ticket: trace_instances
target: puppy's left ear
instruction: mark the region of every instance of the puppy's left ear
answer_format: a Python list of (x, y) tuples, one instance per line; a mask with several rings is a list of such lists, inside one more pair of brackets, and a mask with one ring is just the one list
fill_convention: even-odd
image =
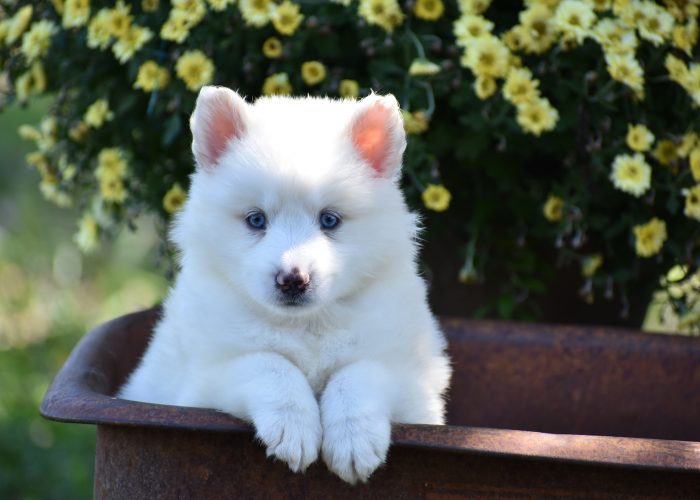
[(225, 87), (205, 86), (201, 90), (197, 99), (195, 109), (190, 119), (190, 125), (193, 136), (192, 150), (199, 168), (209, 170), (215, 167), (232, 140), (238, 139), (245, 133), (247, 126), (248, 105), (237, 93)]
[(386, 178), (394, 178), (401, 168), (402, 156), (406, 146), (406, 139), (401, 112), (397, 101), (393, 95), (381, 96), (373, 94), (360, 101), (358, 110), (352, 120), (350, 126), (350, 137), (355, 148), (364, 161), (371, 167), (378, 176)]

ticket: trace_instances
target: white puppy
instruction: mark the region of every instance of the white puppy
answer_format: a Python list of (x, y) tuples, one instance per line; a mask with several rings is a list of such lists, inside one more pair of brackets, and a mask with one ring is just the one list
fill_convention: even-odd
[(365, 481), (384, 460), (390, 444), (390, 422), (443, 424), (444, 396), (452, 372), (445, 352), (446, 342), (427, 304), (425, 284), (416, 271), (416, 217), (408, 211), (397, 184), (406, 141), (400, 112), (394, 96), (372, 95), (360, 101), (278, 97), (262, 98), (250, 105), (229, 88), (205, 87), (200, 93), (191, 121), (194, 154), (197, 164), (188, 199), (173, 228), (172, 237), (181, 252), (181, 272), (165, 304), (163, 316), (139, 367), (120, 391), (122, 398), (156, 403), (215, 408), (252, 423), (269, 454), (287, 463), (293, 471), (300, 471), (316, 460), (321, 449), (326, 465), (347, 482)]

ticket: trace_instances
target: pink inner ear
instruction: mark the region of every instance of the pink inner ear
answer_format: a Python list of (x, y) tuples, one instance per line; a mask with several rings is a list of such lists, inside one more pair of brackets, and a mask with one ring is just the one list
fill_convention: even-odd
[(379, 104), (375, 104), (366, 111), (355, 123), (352, 128), (352, 139), (355, 146), (361, 155), (379, 175), (384, 175), (387, 167), (386, 163), (389, 155), (391, 146), (390, 135), (390, 129), (391, 111), (385, 107)]
[(213, 164), (217, 162), (225, 150), (230, 140), (238, 136), (240, 132), (236, 127), (236, 122), (240, 121), (236, 115), (236, 111), (227, 106), (210, 110), (212, 114), (209, 121), (206, 139), (207, 144), (206, 147), (208, 159)]

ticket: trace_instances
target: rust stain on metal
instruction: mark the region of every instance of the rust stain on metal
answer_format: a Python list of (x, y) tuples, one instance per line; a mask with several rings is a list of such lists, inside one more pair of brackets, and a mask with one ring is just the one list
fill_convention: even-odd
[(303, 498), (444, 498), (493, 496), (518, 497), (581, 496), (608, 498), (630, 495), (689, 498), (700, 493), (700, 340), (596, 327), (576, 327), (449, 319), (443, 320), (455, 366), (447, 426), (394, 425), (389, 461), (365, 485), (350, 487), (326, 471), (319, 461), (303, 475), (290, 473), (283, 465), (267, 459), (248, 425), (218, 411), (122, 401), (112, 396), (139, 360), (160, 311), (154, 309), (119, 318), (94, 330), (80, 342), (55, 380), (42, 403), (41, 414), (53, 420), (98, 424), (95, 488), (96, 498), (152, 497), (210, 498), (230, 494), (238, 497)]

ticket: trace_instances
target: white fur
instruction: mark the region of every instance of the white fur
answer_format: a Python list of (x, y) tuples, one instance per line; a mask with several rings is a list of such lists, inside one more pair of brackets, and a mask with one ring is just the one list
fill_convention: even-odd
[[(321, 454), (329, 468), (347, 482), (365, 481), (385, 459), (390, 442), (390, 422), (442, 424), (444, 420), (444, 397), (451, 371), (445, 352), (446, 343), (427, 305), (425, 285), (415, 269), (417, 218), (408, 212), (397, 184), (405, 138), (395, 98), (371, 96), (359, 102), (322, 99), (262, 98), (251, 104), (232, 97), (230, 89), (203, 88), (192, 121), (194, 150), (198, 165), (186, 204), (173, 227), (172, 238), (181, 251), (182, 269), (164, 307), (164, 313), (142, 362), (119, 393), (122, 398), (156, 403), (215, 408), (252, 422), (269, 455), (285, 461), (293, 471), (303, 470)], [(388, 168), (378, 174), (363, 159), (351, 139), (353, 123), (370, 106), (384, 106), (389, 112), (387, 154)], [(295, 267), (311, 274), (310, 304), (290, 307), (278, 303), (275, 274)], [(212, 106), (234, 106), (231, 114), (236, 133), (222, 151), (201, 152), (212, 126)], [(330, 235), (319, 229), (318, 213), (328, 207), (342, 215), (342, 224)], [(264, 235), (250, 230), (243, 219), (252, 208), (264, 210), (270, 220)]]

